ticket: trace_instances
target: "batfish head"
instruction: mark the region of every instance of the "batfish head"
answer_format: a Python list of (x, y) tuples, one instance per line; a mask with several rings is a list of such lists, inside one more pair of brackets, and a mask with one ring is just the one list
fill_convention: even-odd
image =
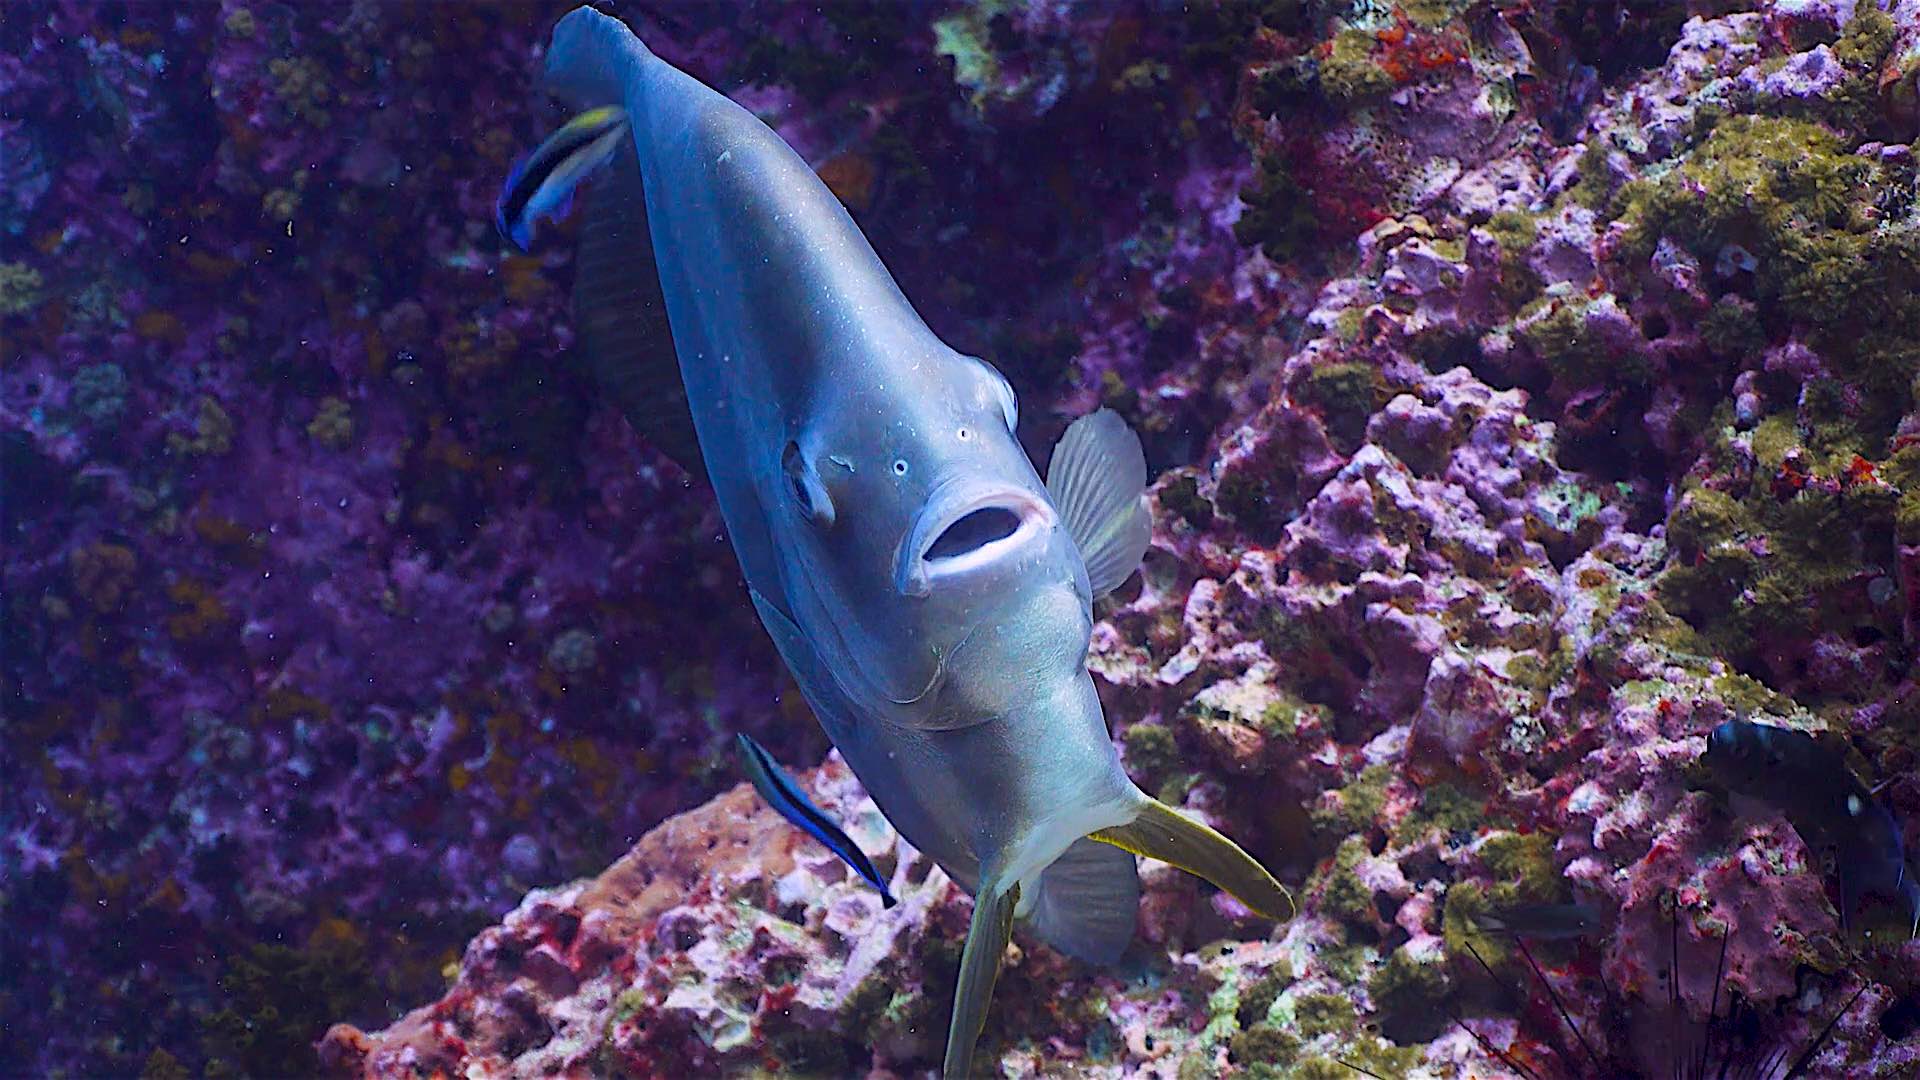
[(1090, 631), (1086, 573), (1042, 482), (1013, 433), (1017, 412), (1012, 390), (990, 365), (939, 346), (916, 362), (891, 364), (896, 378), (818, 392), (805, 429), (795, 432), (782, 452), (778, 519), (793, 615), (842, 686), (864, 706), (890, 719), (916, 727), (961, 727), (1002, 711), (1037, 676), (1082, 665)]

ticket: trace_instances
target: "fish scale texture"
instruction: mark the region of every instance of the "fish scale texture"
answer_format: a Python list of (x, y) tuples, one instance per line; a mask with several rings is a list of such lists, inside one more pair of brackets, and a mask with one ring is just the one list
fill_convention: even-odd
[[(1009, 375), (1037, 458), (1075, 415), (1111, 406), (1143, 436), (1155, 532), (1142, 577), (1101, 604), (1091, 659), (1127, 768), (1143, 787), (1238, 839), (1296, 891), (1302, 915), (1278, 928), (1167, 866), (1144, 867), (1139, 943), (1110, 971), (1067, 960), (1016, 929), (979, 1055), (998, 1075), (1162, 1076), (1507, 1076), (1669, 1075), (1666, 1053), (1736, 991), (1792, 1056), (1863, 985), (1811, 1067), (1813, 1076), (1913, 1076), (1920, 953), (1893, 907), (1872, 907), (1842, 936), (1832, 873), (1780, 815), (1718, 793), (1696, 764), (1707, 731), (1732, 716), (1843, 734), (1893, 816), (1920, 832), (1920, 710), (1911, 666), (1920, 625), (1920, 215), (1912, 134), (1920, 120), (1920, 6), (1792, 0), (1733, 5), (1192, 3), (1178, 18), (1147, 6), (977, 3), (737, 17), (695, 4), (640, 26), (651, 48), (767, 115), (842, 197), (936, 331)], [(511, 162), (564, 118), (533, 91), (546, 30), (567, 5), (115, 5), (33, 0), (0, 18), (0, 456), (5, 597), (0, 634), (0, 1075), (925, 1075), (938, 1064), (970, 901), (893, 834), (836, 757), (799, 777), (895, 882), (895, 910), (734, 782), (726, 741), (744, 729), (793, 767), (827, 751), (751, 613), (710, 500), (599, 400), (569, 355), (570, 226), (522, 258), (491, 235), (492, 202)], [(1601, 912), (1598, 938), (1530, 950), (1604, 1068), (1595, 1069), (1514, 946), (1474, 929), (1488, 908), (1581, 898)]]

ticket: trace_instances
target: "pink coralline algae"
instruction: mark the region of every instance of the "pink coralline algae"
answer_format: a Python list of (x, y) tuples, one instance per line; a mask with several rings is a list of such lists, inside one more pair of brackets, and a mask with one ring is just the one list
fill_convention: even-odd
[[(1156, 537), (1139, 578), (1100, 605), (1090, 661), (1127, 768), (1147, 790), (1235, 836), (1294, 889), (1303, 912), (1279, 927), (1170, 867), (1145, 865), (1138, 942), (1112, 970), (1070, 962), (1017, 929), (980, 1055), (997, 1076), (1669, 1076), (1690, 1045), (1751, 1063), (1813, 1047), (1808, 1075), (1897, 1077), (1920, 1071), (1920, 951), (1897, 904), (1873, 902), (1843, 932), (1829, 857), (1777, 813), (1721, 790), (1698, 764), (1708, 730), (1736, 716), (1826, 733), (1910, 836), (1920, 833), (1920, 407), (1919, 7), (1914, 2), (1217, 4), (1067, 6), (980, 2), (780, 8), (753, 25), (701, 4), (631, 18), (653, 48), (763, 113), (827, 177), (938, 332), (1007, 371), (1036, 450), (1090, 405), (1115, 407), (1144, 435)], [(796, 768), (827, 750), (745, 603), (709, 497), (602, 402), (572, 361), (564, 288), (573, 226), (528, 257), (503, 253), (489, 220), (508, 163), (561, 119), (532, 86), (556, 5), (101, 7), (53, 0), (8, 9), (0, 38), (0, 466), (7, 478), (0, 835), (0, 1072), (176, 1075), (927, 1075), (937, 1066), (970, 901), (892, 831), (837, 758), (799, 776), (892, 881), (896, 909), (731, 781), (725, 741), (743, 729)], [(1490, 912), (1578, 902), (1598, 914), (1594, 935), (1532, 942), (1489, 932)]]

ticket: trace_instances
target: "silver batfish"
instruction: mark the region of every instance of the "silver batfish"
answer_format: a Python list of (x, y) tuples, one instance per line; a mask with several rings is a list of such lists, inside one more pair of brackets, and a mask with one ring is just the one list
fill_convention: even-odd
[(1106, 410), (1076, 420), (1056, 447), (1044, 483), (1015, 437), (1016, 397), (993, 366), (947, 347), (921, 320), (842, 205), (791, 148), (749, 112), (655, 56), (619, 21), (583, 6), (558, 22), (546, 57), (546, 87), (580, 110), (621, 108), (632, 138), (605, 162), (583, 225), (575, 305), (586, 359), (644, 436), (709, 477), (756, 608), (820, 723), (896, 830), (975, 897), (946, 1049), (945, 1075), (967, 1076), (1013, 918), (1026, 918), (1043, 940), (1074, 957), (1108, 963), (1132, 940), (1139, 892), (1136, 856), (1155, 857), (1206, 877), (1267, 918), (1291, 918), (1292, 899), (1270, 874), (1230, 840), (1143, 794), (1123, 772), (1086, 665), (1094, 600), (1131, 575), (1148, 545), (1144, 460), (1137, 437)]

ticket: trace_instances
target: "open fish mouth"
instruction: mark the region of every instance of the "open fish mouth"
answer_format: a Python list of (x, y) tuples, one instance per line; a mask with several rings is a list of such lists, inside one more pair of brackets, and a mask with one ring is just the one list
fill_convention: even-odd
[(1019, 487), (962, 481), (942, 485), (936, 490), (903, 539), (897, 557), (895, 583), (902, 595), (926, 596), (935, 585), (969, 577), (1036, 543), (1057, 523), (1054, 512), (1044, 498)]

